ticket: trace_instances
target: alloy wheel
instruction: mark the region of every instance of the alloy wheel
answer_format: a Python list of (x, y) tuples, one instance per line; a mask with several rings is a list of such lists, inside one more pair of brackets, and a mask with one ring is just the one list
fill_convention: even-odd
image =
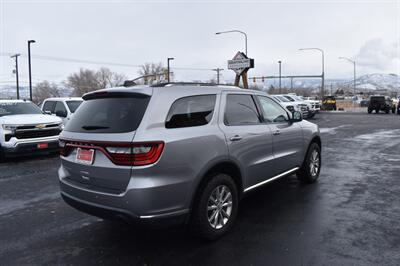
[(213, 190), (208, 200), (207, 207), (207, 216), (210, 226), (215, 229), (220, 229), (227, 224), (232, 213), (232, 208), (233, 202), (232, 195), (231, 191), (228, 186), (224, 185), (220, 185)]

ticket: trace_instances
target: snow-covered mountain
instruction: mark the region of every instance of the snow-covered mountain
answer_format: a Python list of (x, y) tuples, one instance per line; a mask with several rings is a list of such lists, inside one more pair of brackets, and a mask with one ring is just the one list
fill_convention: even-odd
[[(356, 79), (356, 83), (357, 91), (373, 91), (377, 90), (384, 91), (391, 91), (400, 92), (400, 76), (393, 74), (387, 74), (376, 73), (372, 74), (368, 74), (360, 76)], [(305, 79), (295, 78), (292, 83), (290, 79), (282, 79), (282, 87), (291, 88), (309, 88), (313, 90), (319, 89), (321, 85), (321, 79)], [(329, 89), (332, 84), (333, 89), (335, 90), (339, 88), (346, 90), (346, 89), (353, 90), (353, 79), (332, 79), (326, 78), (325, 83), (326, 89)], [(268, 89), (271, 86), (278, 88), (279, 86), (279, 81), (277, 78), (272, 80), (267, 80), (263, 83), (259, 80), (256, 85), (260, 88)], [(250, 85), (254, 84), (250, 79)]]
[[(383, 74), (375, 73), (373, 74), (369, 74), (361, 76), (360, 77), (356, 79), (356, 85), (357, 89), (363, 90), (380, 90), (395, 91), (400, 92), (400, 78), (398, 75), (394, 74)], [(348, 85), (352, 86), (352, 81), (348, 81), (341, 84), (345, 86)]]

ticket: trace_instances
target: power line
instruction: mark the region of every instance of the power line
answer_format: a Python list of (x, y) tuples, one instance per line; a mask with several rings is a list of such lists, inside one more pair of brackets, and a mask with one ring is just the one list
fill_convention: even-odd
[[(38, 55), (32, 55), (32, 58), (35, 58), (40, 60), (59, 61), (75, 63), (82, 63), (100, 65), (111, 65), (125, 67), (132, 67), (139, 68), (143, 66), (141, 65), (130, 64), (122, 63), (110, 62), (102, 61), (84, 60), (71, 58), (59, 57), (52, 56)], [(177, 70), (181, 70), (206, 71), (213, 71), (213, 68), (204, 68), (184, 67), (172, 67)], [(12, 55), (12, 53), (0, 53), (0, 56), (8, 56)], [(22, 54), (20, 55), (27, 58), (27, 54)]]

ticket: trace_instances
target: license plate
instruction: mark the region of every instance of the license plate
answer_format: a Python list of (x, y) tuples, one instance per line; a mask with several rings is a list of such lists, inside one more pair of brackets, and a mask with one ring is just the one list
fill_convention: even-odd
[(78, 148), (77, 151), (76, 158), (76, 162), (84, 164), (91, 165), (93, 162), (94, 154), (94, 150), (92, 149), (86, 149)]
[(39, 143), (38, 145), (37, 143), (37, 148), (40, 149), (44, 149), (48, 148), (48, 143)]

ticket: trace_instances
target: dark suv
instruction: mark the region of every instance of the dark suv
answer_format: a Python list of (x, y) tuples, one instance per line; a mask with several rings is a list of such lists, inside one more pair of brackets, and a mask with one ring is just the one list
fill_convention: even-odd
[(381, 96), (377, 95), (379, 96), (371, 96), (369, 101), (368, 108), (368, 113), (372, 113), (372, 112), (374, 109), (376, 113), (379, 113), (379, 111), (384, 111), (388, 114), (390, 111), (391, 109), (392, 113), (395, 113), (396, 109), (396, 108), (391, 99), (390, 98), (390, 97), (385, 96)]

